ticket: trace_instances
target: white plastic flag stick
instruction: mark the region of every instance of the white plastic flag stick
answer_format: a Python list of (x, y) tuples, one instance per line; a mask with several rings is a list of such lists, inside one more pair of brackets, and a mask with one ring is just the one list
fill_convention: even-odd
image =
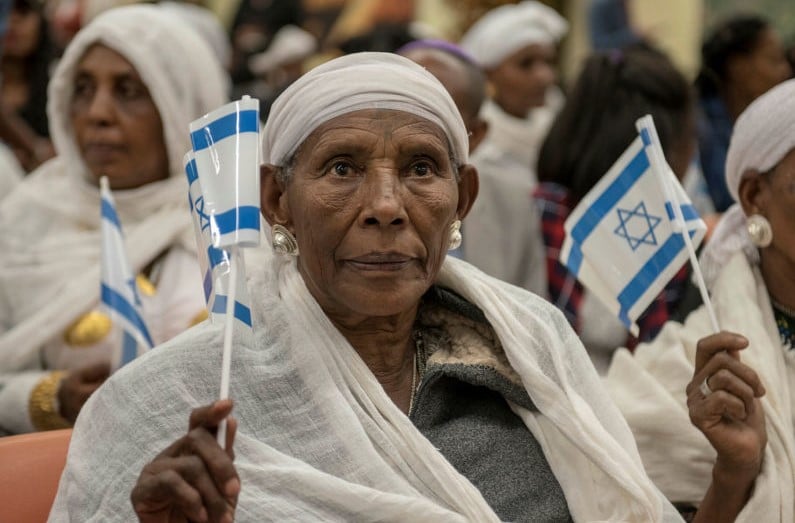
[(670, 185), (670, 178), (673, 174), (665, 159), (657, 132), (651, 115), (646, 115), (636, 121), (636, 128), (644, 139), (644, 143), (648, 139), (650, 143), (651, 154), (649, 154), (650, 163), (662, 185), (663, 190), (672, 206), (676, 227), (682, 236), (687, 249), (690, 261), (700, 294), (707, 310), (711, 325), (715, 333), (719, 333), (720, 329), (706, 286), (697, 257), (681, 208), (681, 204), (675, 191)]
[[(229, 279), (230, 287), (228, 293), (226, 305), (226, 316), (225, 320), (221, 383), (220, 400), (228, 399), (229, 395), (229, 390), (231, 366), (231, 357), (233, 333), (235, 317), (234, 312), (236, 301), (236, 293), (238, 261), (238, 247), (235, 245), (231, 247), (230, 258), (230, 272)], [(217, 440), (220, 447), (226, 449), (226, 438), (227, 418), (224, 418), (219, 425), (217, 435)]]

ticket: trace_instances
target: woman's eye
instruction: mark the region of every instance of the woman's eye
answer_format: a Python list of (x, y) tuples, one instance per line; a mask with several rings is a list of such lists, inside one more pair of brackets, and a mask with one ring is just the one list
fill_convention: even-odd
[(423, 161), (424, 162), (417, 162), (413, 164), (410, 169), (412, 175), (420, 177), (424, 177), (433, 174), (434, 170), (431, 164)]
[(332, 164), (331, 169), (332, 173), (338, 176), (342, 176), (344, 177), (352, 174), (353, 170), (353, 166), (349, 162), (341, 161), (337, 161)]
[(137, 98), (141, 95), (143, 91), (139, 86), (134, 83), (129, 81), (125, 81), (120, 83), (117, 89), (120, 96), (123, 99), (131, 100)]

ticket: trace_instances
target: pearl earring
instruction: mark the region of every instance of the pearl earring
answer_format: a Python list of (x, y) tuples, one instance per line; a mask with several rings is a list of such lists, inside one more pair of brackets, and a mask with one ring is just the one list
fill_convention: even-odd
[(747, 218), (747, 222), (746, 225), (748, 233), (753, 243), (758, 247), (763, 248), (768, 246), (771, 244), (773, 237), (772, 229), (769, 221), (765, 217), (760, 214), (753, 214)]
[(450, 225), (449, 232), (449, 243), (448, 250), (454, 250), (461, 246), (462, 240), (462, 233), (460, 232), (461, 222), (460, 220), (456, 220)]
[(279, 224), (273, 225), (271, 230), (272, 234), (272, 247), (276, 253), (289, 256), (296, 256), (299, 254), (298, 245), (295, 236), (285, 227)]

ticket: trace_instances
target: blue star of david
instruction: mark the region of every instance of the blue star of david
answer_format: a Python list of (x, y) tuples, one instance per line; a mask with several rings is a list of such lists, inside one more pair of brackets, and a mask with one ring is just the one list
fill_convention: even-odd
[(615, 234), (622, 238), (626, 239), (633, 252), (642, 244), (656, 246), (657, 242), (654, 230), (661, 220), (661, 218), (648, 214), (644, 202), (640, 202), (633, 210), (617, 209), (619, 220), (619, 225), (614, 231)]
[(134, 297), (134, 301), (136, 306), (141, 306), (142, 304), (138, 293), (138, 289), (136, 283), (136, 279), (133, 277), (126, 282), (131, 289)]
[(195, 203), (196, 211), (199, 217), (200, 221), (200, 227), (202, 231), (210, 227), (210, 216), (204, 212), (205, 202), (203, 197), (198, 197)]

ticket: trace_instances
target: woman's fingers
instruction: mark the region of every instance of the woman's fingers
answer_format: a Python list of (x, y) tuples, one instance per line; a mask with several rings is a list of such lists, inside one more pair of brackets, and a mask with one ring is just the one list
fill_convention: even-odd
[(748, 345), (748, 340), (741, 335), (725, 331), (720, 332), (703, 338), (698, 342), (696, 355), (695, 366), (696, 373), (698, 373), (711, 358), (717, 354), (725, 351), (731, 353), (745, 349)]
[(226, 451), (230, 459), (234, 461), (235, 456), (234, 449), (234, 442), (237, 430), (238, 423), (235, 417), (230, 416), (227, 418)]
[(219, 425), (221, 421), (231, 413), (233, 406), (232, 400), (228, 399), (217, 401), (209, 405), (197, 408), (192, 411), (190, 415), (189, 426), (189, 431), (197, 427), (202, 426), (209, 429), (215, 429)]
[(239, 479), (231, 458), (227, 452), (219, 447), (214, 436), (202, 428), (198, 428), (191, 431), (185, 438), (185, 451), (200, 458), (207, 470), (218, 491), (234, 506), (240, 489)]
[(145, 467), (131, 494), (131, 502), (136, 513), (142, 522), (153, 521), (159, 521), (161, 515), (171, 513), (173, 508), (177, 508), (187, 519), (202, 522), (208, 521), (208, 514), (205, 508), (202, 496), (198, 490), (173, 468), (160, 469), (164, 462), (155, 461)]

